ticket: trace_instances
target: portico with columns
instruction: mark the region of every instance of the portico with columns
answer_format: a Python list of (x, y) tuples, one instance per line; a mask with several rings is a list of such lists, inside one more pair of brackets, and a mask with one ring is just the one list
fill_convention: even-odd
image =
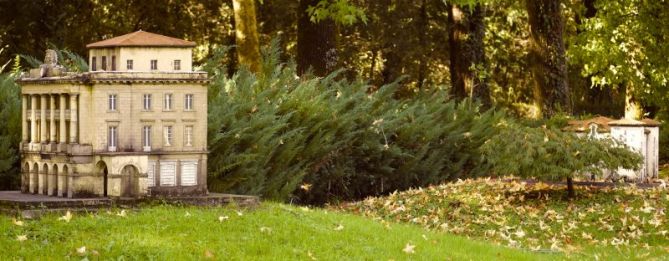
[[(77, 112), (78, 104), (78, 93), (59, 93), (55, 94), (25, 93), (22, 96), (22, 143), (26, 146), (28, 151), (39, 151), (45, 148), (49, 151), (55, 151), (62, 152), (66, 151), (65, 144), (76, 144), (78, 128)], [(52, 148), (48, 145), (60, 145)], [(70, 133), (69, 139), (66, 135)]]
[(55, 90), (51, 88), (45, 89), (28, 85), (23, 88), (21, 100), (22, 104), (22, 139), (21, 150), (27, 167), (22, 168), (22, 191), (26, 193), (42, 194), (54, 196), (72, 197), (71, 192), (67, 188), (73, 187), (71, 183), (72, 179), (69, 172), (72, 168), (68, 162), (68, 156), (75, 152), (86, 151), (86, 145), (78, 145), (79, 120), (78, 122), (79, 94), (69, 89), (78, 89), (75, 85)]

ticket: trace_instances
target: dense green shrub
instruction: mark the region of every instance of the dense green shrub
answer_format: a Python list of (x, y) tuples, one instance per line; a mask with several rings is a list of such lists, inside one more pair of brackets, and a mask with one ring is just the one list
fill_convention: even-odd
[(440, 182), (461, 177), (482, 175), (488, 172), (476, 149), (495, 131), (492, 127), (503, 115), (495, 111), (479, 112), (477, 104), (467, 101), (456, 103), (446, 99), (447, 93), (442, 90), (422, 92), (407, 100), (397, 100), (392, 97), (398, 85), (391, 84), (374, 91), (362, 81), (350, 81), (339, 79), (337, 72), (325, 78), (297, 78), (293, 65), (278, 65), (274, 56), (269, 56), (261, 76), (257, 77), (243, 70), (229, 78), (224, 75), (225, 70), (215, 71), (210, 88), (209, 115), (209, 183), (212, 190), (261, 195), (268, 198), (285, 200), (293, 196), (302, 202), (319, 203), (336, 198), (342, 199), (356, 198)]
[(0, 69), (0, 119), (2, 119), (2, 124), (0, 124), (0, 190), (17, 189), (20, 181), (19, 170), (19, 145), (21, 133), (21, 113), (20, 88), (15, 81), (18, 69), (14, 72), (3, 72), (6, 67)]

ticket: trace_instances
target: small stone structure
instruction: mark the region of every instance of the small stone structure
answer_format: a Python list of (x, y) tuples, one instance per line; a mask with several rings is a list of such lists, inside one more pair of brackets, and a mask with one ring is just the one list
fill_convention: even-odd
[(30, 77), (31, 78), (54, 77), (61, 76), (65, 74), (67, 70), (62, 66), (58, 64), (58, 56), (56, 51), (48, 48), (45, 52), (45, 56), (44, 63), (39, 68), (31, 69), (29, 73)]
[(45, 63), (18, 81), (21, 86), (22, 97), (21, 192), (62, 197), (124, 197), (207, 195), (207, 89), (208, 77), (205, 72), (192, 71), (192, 49), (196, 43), (170, 37), (139, 31), (88, 45), (90, 71), (81, 73), (68, 73), (63, 66), (58, 65), (57, 53), (51, 49), (46, 51)]
[(568, 121), (569, 126), (563, 130), (575, 132), (580, 137), (587, 137), (599, 139), (604, 138), (612, 138), (626, 145), (631, 149), (641, 154), (644, 158), (644, 162), (640, 170), (636, 171), (628, 169), (619, 169), (615, 171), (608, 170), (604, 172), (615, 172), (620, 176), (640, 181), (644, 181), (658, 177), (659, 141), (659, 127), (660, 123), (651, 119), (643, 119), (639, 121), (625, 118), (619, 120), (615, 120), (601, 116), (590, 119)]

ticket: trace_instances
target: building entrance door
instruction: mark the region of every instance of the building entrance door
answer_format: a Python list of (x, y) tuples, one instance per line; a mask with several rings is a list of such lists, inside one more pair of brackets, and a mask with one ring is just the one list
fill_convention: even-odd
[(139, 177), (138, 173), (137, 168), (131, 165), (128, 165), (123, 168), (121, 172), (121, 197), (134, 197), (138, 196)]

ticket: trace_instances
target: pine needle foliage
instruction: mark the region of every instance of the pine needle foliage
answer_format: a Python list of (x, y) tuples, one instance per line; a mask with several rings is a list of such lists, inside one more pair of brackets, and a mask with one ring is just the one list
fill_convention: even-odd
[(533, 178), (550, 181), (562, 181), (567, 178), (573, 178), (579, 174), (587, 174), (601, 175), (604, 169), (616, 170), (620, 167), (628, 169), (638, 170), (643, 160), (641, 155), (632, 151), (626, 146), (611, 139), (598, 139), (580, 138), (571, 133), (561, 131), (554, 127), (544, 127), (533, 128), (510, 122), (503, 122), (498, 126), (499, 132), (481, 147), (481, 152), (493, 167), (493, 172), (500, 175), (512, 175), (524, 178)]
[(0, 189), (6, 190), (18, 188), (19, 181), (19, 146), (21, 131), (21, 110), (20, 89), (19, 85), (15, 81), (18, 73), (14, 72), (5, 72), (0, 69), (0, 117), (3, 121), (3, 124), (0, 124)]
[(355, 199), (465, 177), (485, 175), (488, 167), (476, 150), (495, 132), (493, 127), (504, 115), (493, 110), (480, 113), (478, 103), (467, 101), (458, 103), (446, 100), (447, 93), (441, 90), (427, 91), (405, 100), (392, 98), (398, 88), (397, 84), (386, 85), (373, 92), (365, 82), (344, 80), (337, 71), (325, 78), (297, 77), (293, 63), (280, 64), (275, 50), (266, 51), (262, 73), (257, 76), (243, 70), (228, 78), (221, 70), (215, 71), (210, 88), (209, 115), (209, 182), (211, 190), (260, 195), (266, 198), (318, 204), (335, 199)]

